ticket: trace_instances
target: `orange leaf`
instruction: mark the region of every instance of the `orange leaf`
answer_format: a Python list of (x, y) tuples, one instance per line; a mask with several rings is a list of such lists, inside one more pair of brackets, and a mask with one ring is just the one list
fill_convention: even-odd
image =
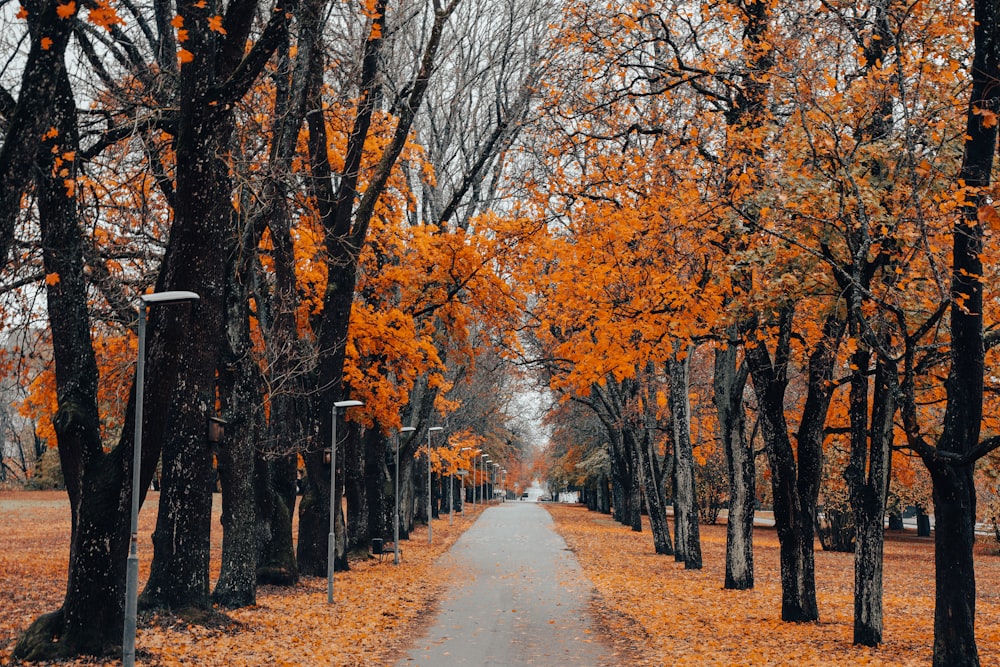
[(219, 14), (215, 16), (209, 17), (208, 22), (209, 28), (213, 31), (217, 32), (224, 35), (226, 34), (226, 30), (222, 26), (222, 18)]
[(988, 205), (979, 206), (977, 213), (977, 217), (980, 224), (989, 229), (1000, 229), (1000, 214), (992, 205)]
[(76, 4), (74, 0), (72, 0), (65, 4), (60, 4), (57, 8), (57, 14), (59, 18), (66, 19), (72, 17), (76, 12)]
[(109, 31), (114, 24), (125, 24), (117, 14), (114, 8), (110, 7), (107, 0), (100, 0), (95, 7), (91, 9), (88, 15), (88, 20), (95, 25), (102, 27)]
[(183, 48), (178, 51), (178, 58), (180, 63), (183, 64), (193, 61), (193, 54), (189, 51)]
[(45, 276), (45, 280), (46, 284), (52, 286), (58, 284), (60, 281), (60, 277), (58, 273), (49, 273)]
[(48, 37), (43, 37), (40, 42), (41, 48), (46, 51), (50, 49), (53, 43), (52, 39)]
[(28, 12), (26, 8), (22, 6), (21, 6), (19, 10), (16, 15), (16, 19), (17, 18), (22, 20), (27, 18), (28, 16)]

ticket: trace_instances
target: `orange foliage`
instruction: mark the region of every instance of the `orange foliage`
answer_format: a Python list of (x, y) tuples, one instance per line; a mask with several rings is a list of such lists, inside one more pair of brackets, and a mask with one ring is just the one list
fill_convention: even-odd
[[(403, 544), (403, 560), (400, 566), (370, 558), (351, 559), (351, 570), (335, 574), (335, 604), (326, 604), (326, 578), (308, 578), (293, 587), (260, 587), (256, 605), (227, 613), (233, 624), (198, 625), (170, 615), (140, 615), (137, 639), (137, 665), (148, 667), (195, 665), (202, 667), (239, 667), (321, 665), (333, 666), (391, 664), (419, 629), (436, 596), (454, 573), (437, 565), (437, 560), (472, 523), (482, 509), (468, 506), (465, 521), (434, 520), (432, 546), (421, 535), (426, 528), (418, 527)], [(0, 492), (0, 611), (0, 665), (7, 665), (17, 634), (39, 614), (57, 607), (62, 599), (66, 579), (69, 533), (69, 507), (64, 492)], [(148, 573), (151, 550), (149, 539), (155, 525), (156, 494), (152, 492), (140, 515), (140, 587)], [(212, 549), (212, 574), (218, 576), (221, 555), (220, 504), (216, 495)], [(101, 659), (82, 658), (58, 664), (109, 667), (120, 665), (120, 656)]]
[[(598, 611), (618, 644), (636, 655), (631, 665), (927, 665), (933, 640), (933, 539), (890, 535), (885, 549), (885, 643), (879, 650), (851, 645), (853, 604), (853, 554), (816, 551), (817, 590), (822, 619), (816, 623), (785, 623), (780, 620), (781, 596), (777, 539), (773, 528), (755, 528), (756, 588), (747, 592), (722, 589), (725, 572), (725, 526), (701, 526), (704, 569), (686, 570), (671, 558), (653, 554), (647, 534), (633, 532), (603, 515), (590, 513), (581, 507), (546, 503), (558, 529), (596, 587)], [(1000, 602), (994, 592), (1000, 588), (1000, 558), (983, 546), (977, 548), (977, 580), (981, 583), (977, 610), (977, 642), (985, 664), (1000, 653)]]

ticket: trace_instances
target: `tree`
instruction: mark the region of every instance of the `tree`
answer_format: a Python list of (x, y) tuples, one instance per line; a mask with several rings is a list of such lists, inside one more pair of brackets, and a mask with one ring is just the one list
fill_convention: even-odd
[[(945, 386), (947, 400), (941, 432), (933, 446), (919, 425), (916, 398), (915, 341), (909, 340), (904, 361), (902, 414), (910, 447), (919, 453), (931, 474), (936, 525), (935, 538), (935, 562), (936, 582), (933, 665), (979, 665), (974, 632), (976, 587), (973, 556), (976, 499), (974, 475), (974, 462), (1000, 445), (997, 436), (981, 438), (985, 355), (983, 282), (985, 277), (983, 257), (984, 225), (996, 219), (996, 213), (987, 199), (997, 146), (996, 89), (1000, 74), (1000, 4), (991, 0), (975, 1), (974, 55), (970, 74), (972, 84), (966, 116), (964, 151), (958, 182), (958, 214), (952, 230), (951, 299), (947, 304), (950, 326), (949, 369)], [(943, 308), (935, 315), (944, 316)]]

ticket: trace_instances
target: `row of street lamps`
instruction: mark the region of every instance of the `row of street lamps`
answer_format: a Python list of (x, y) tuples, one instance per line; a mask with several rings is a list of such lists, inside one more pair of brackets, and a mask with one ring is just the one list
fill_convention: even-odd
[[(138, 339), (132, 471), (131, 524), (130, 548), (127, 560), (125, 611), (123, 634), (123, 667), (134, 667), (137, 618), (138, 576), (138, 519), (139, 509), (145, 363), (146, 311), (153, 306), (195, 302), (201, 299), (197, 293), (189, 291), (169, 291), (141, 295), (138, 322)], [(328, 603), (334, 602), (334, 564), (336, 551), (335, 514), (341, 508), (335, 508), (337, 425), (338, 410), (362, 406), (363, 402), (356, 400), (342, 400), (333, 402), (330, 462), (330, 522), (328, 538), (327, 595)], [(395, 463), (394, 554), (394, 564), (399, 565), (399, 435), (396, 436)], [(442, 426), (430, 426), (427, 433), (427, 464), (428, 494), (427, 498), (428, 544), (432, 541), (431, 432), (444, 430)], [(491, 461), (483, 451), (477, 450), (473, 470), (474, 479), (476, 459), (482, 459), (482, 472)], [(449, 523), (452, 519), (453, 505), (449, 486)], [(415, 427), (402, 427), (401, 433), (416, 431)], [(475, 485), (473, 493), (473, 506), (479, 486)], [(501, 468), (498, 464), (493, 463), (492, 473)], [(464, 498), (464, 475), (462, 475), (462, 492)], [(465, 452), (471, 448), (461, 448)]]

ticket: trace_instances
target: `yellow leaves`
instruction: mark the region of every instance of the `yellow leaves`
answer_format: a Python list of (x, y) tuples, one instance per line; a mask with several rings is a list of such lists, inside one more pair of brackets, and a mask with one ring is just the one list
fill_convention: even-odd
[(56, 9), (58, 18), (67, 19), (73, 16), (76, 12), (77, 7), (75, 1), (71, 0), (70, 2), (58, 5)]

